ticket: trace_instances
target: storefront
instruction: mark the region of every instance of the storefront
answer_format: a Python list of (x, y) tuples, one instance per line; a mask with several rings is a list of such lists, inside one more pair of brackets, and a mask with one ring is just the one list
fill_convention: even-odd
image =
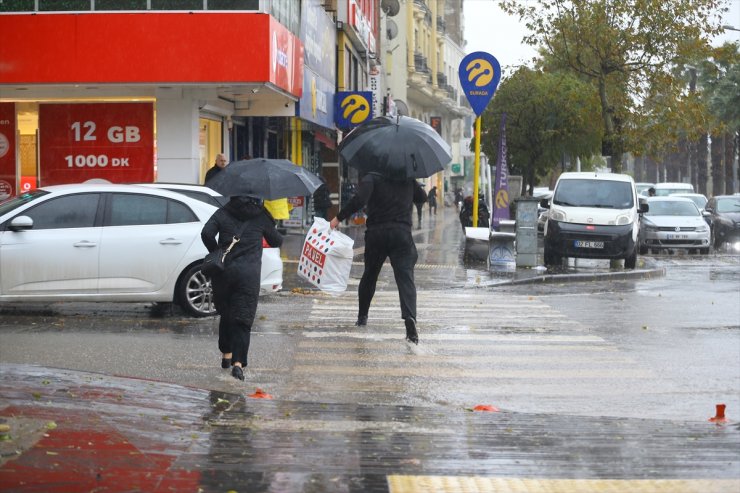
[[(36, 186), (99, 180), (121, 183), (155, 181), (201, 183), (216, 154), (223, 151), (232, 160), (247, 156), (286, 157), (291, 141), (286, 135), (303, 89), (303, 46), (299, 39), (269, 14), (252, 12), (146, 12), (44, 13), (0, 14), (0, 135), (0, 195)], [(235, 37), (244, 43), (225, 43)]]

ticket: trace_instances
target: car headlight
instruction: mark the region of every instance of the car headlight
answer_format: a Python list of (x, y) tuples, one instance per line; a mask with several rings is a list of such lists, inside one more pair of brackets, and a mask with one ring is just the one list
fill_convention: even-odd
[(632, 223), (632, 219), (630, 215), (621, 215), (616, 218), (616, 225), (627, 225)]
[(700, 233), (704, 233), (709, 231), (709, 229), (708, 225), (704, 224), (705, 225), (698, 226), (695, 231)]
[(551, 219), (555, 221), (559, 221), (563, 222), (566, 220), (566, 216), (564, 212), (560, 210), (552, 210), (551, 208), (549, 215), (549, 219)]

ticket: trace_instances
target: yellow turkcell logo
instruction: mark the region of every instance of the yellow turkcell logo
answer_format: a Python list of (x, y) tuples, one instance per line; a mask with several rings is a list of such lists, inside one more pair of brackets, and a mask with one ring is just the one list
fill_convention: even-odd
[(470, 61), (466, 67), (467, 77), (468, 81), (473, 83), (475, 86), (480, 87), (486, 86), (491, 83), (494, 76), (494, 70), (491, 64), (486, 59), (478, 58)]
[(366, 98), (357, 94), (352, 94), (343, 99), (340, 105), (343, 110), (343, 118), (354, 124), (358, 124), (364, 122), (370, 116), (370, 105)]
[(504, 208), (508, 207), (509, 203), (509, 198), (508, 191), (504, 190), (499, 190), (496, 195), (495, 202), (497, 208)]

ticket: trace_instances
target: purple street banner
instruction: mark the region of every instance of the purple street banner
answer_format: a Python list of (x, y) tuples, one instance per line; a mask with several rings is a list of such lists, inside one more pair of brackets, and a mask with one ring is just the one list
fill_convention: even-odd
[(501, 75), (500, 64), (494, 56), (485, 52), (473, 52), (464, 57), (459, 66), (459, 77), (462, 88), (475, 114), (479, 117), (483, 112), (493, 96), (499, 83)]
[(491, 223), (492, 229), (498, 230), (501, 220), (510, 220), (508, 181), (507, 153), (505, 128), (506, 120), (506, 114), (504, 113), (501, 120), (500, 133), (494, 187), (494, 202), (493, 219)]

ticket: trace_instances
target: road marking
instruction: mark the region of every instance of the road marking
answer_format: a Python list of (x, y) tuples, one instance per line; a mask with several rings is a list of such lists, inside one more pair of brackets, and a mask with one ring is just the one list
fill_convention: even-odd
[(424, 492), (447, 493), (495, 493), (499, 492), (516, 493), (621, 493), (625, 492), (636, 493), (726, 493), (732, 491), (740, 491), (740, 480), (688, 479), (651, 479), (647, 480), (629, 479), (624, 480), (614, 479), (556, 479), (496, 478), (473, 476), (413, 476), (391, 475), (387, 477), (390, 493), (415, 493)]
[(550, 380), (563, 379), (638, 379), (652, 377), (651, 372), (643, 370), (629, 369), (621, 369), (617, 373), (613, 369), (563, 370), (548, 369), (520, 370), (483, 368), (475, 369), (464, 369), (438, 366), (434, 365), (427, 366), (417, 365), (413, 367), (372, 367), (309, 365), (297, 364), (293, 369), (295, 373), (352, 376), (369, 376), (416, 377), (452, 378), (479, 379), (546, 379)]
[[(460, 333), (434, 333), (423, 335), (425, 341), (477, 341), (500, 342), (562, 342), (605, 343), (604, 339), (598, 336), (585, 336), (576, 335), (566, 336), (543, 334), (482, 334)], [(357, 339), (382, 340), (398, 338), (398, 333), (372, 333), (353, 331), (304, 331), (303, 336), (309, 338), (330, 338), (343, 337)], [(402, 332), (403, 330), (400, 326), (398, 332)]]
[[(422, 335), (422, 344), (421, 348), (431, 346), (435, 351), (441, 349), (450, 352), (458, 351), (465, 352), (464, 356), (467, 357), (468, 351), (487, 350), (496, 352), (505, 351), (525, 352), (530, 351), (534, 352), (541, 351), (561, 351), (565, 352), (582, 351), (617, 352), (619, 350), (612, 346), (596, 346), (592, 345), (586, 346), (568, 345), (516, 344), (495, 345), (491, 344), (463, 344), (457, 343), (453, 346), (446, 344), (427, 343), (424, 335)], [(355, 342), (312, 340), (299, 341), (298, 347), (305, 348), (348, 349), (365, 350), (371, 349), (384, 350), (405, 347), (397, 342), (387, 342), (368, 337)], [(399, 329), (399, 334), (390, 338), (400, 339), (404, 337)]]

